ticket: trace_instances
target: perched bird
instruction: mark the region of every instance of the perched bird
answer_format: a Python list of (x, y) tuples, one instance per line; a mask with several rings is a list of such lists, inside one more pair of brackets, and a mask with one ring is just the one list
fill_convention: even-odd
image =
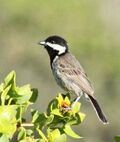
[(54, 35), (49, 37), (43, 41), (39, 42), (39, 44), (44, 46), (48, 53), (50, 58), (50, 62), (52, 71), (56, 81), (57, 81), (58, 85), (68, 92), (73, 93), (77, 95), (77, 97), (75, 101), (76, 102), (79, 100), (82, 95), (84, 95), (91, 103), (96, 112), (99, 119), (100, 120), (104, 123), (102, 124), (107, 124), (108, 122), (97, 101), (94, 95), (94, 89), (83, 68), (76, 58), (75, 57), (75, 56), (70, 53), (67, 43), (67, 41), (61, 37), (56, 35)]

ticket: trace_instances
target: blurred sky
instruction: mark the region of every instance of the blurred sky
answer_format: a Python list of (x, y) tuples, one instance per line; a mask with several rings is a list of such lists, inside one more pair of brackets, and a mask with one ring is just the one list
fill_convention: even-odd
[(36, 44), (50, 35), (56, 34), (64, 37), (68, 42), (71, 52), (74, 53), (85, 69), (89, 77), (92, 81), (96, 91), (96, 95), (103, 109), (107, 116), (110, 124), (104, 127), (98, 120), (94, 111), (89, 103), (81, 99), (82, 105), (82, 111), (87, 114), (85, 121), (79, 126), (75, 126), (76, 131), (85, 138), (81, 140), (76, 140), (69, 138), (69, 141), (96, 142), (113, 142), (113, 136), (119, 134), (120, 134), (120, 110), (119, 112), (120, 104), (120, 35), (120, 0), (65, 0), (38, 0), (34, 1), (30, 0), (1, 0), (0, 3), (0, 81), (2, 82), (4, 77), (12, 70), (15, 70), (17, 74), (17, 81), (19, 85), (30, 83), (32, 87), (36, 87), (39, 91), (39, 97), (34, 107), (39, 109), (41, 111), (45, 111), (46, 108), (49, 101), (59, 93), (57, 92), (63, 92), (57, 85), (51, 73), (48, 56), (45, 50)]

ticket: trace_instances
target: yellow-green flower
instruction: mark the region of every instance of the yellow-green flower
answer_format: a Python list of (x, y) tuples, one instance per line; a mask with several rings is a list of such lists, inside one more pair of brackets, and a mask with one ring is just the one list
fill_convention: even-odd
[(66, 108), (70, 108), (71, 103), (69, 98), (66, 94), (65, 98), (62, 94), (59, 94), (57, 97), (58, 103), (58, 107), (60, 108), (64, 108), (62, 109)]

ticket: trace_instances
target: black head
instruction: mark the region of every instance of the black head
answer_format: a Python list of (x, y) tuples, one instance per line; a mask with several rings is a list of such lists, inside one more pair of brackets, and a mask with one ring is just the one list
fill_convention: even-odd
[[(51, 36), (46, 39), (45, 42), (48, 42), (52, 44), (56, 44), (67, 48), (67, 43), (65, 39), (59, 36), (55, 35), (53, 36)], [(59, 49), (59, 48), (58, 47), (58, 49)]]
[(51, 60), (53, 60), (56, 56), (60, 56), (68, 52), (68, 46), (66, 40), (59, 36), (55, 35), (53, 36), (51, 36), (44, 40), (45, 41), (40, 42), (40, 45), (43, 45), (46, 49), (47, 50)]

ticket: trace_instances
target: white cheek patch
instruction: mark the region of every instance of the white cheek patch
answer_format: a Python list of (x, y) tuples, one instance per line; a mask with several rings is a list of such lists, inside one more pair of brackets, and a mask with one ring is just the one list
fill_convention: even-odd
[(53, 44), (48, 42), (45, 44), (47, 45), (55, 50), (57, 50), (59, 55), (63, 53), (65, 53), (66, 48), (67, 47), (56, 44)]

